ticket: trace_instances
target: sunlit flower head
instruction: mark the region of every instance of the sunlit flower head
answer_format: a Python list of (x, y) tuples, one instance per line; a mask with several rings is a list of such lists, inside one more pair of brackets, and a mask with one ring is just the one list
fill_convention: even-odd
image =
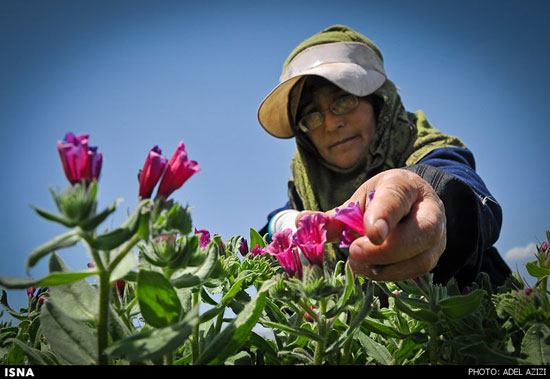
[(92, 180), (97, 180), (100, 174), (102, 165), (102, 154), (97, 152), (97, 147), (88, 146), (89, 134), (75, 135), (72, 133), (67, 133), (63, 141), (58, 141), (57, 148), (62, 162), (64, 173), (71, 184), (75, 184), (84, 181), (89, 184)]
[(326, 235), (327, 233), (325, 227), (327, 220), (321, 213), (316, 213), (314, 214), (305, 216), (300, 219), (298, 223), (298, 227), (293, 237), (293, 241), (294, 245), (298, 246), (303, 254), (311, 264), (322, 266), (323, 260), (324, 245), (327, 240)]
[(139, 197), (142, 199), (150, 198), (155, 187), (165, 170), (168, 160), (160, 155), (162, 154), (161, 150), (158, 146), (154, 146), (148, 153), (144, 166), (140, 173), (139, 184)]
[(157, 195), (166, 198), (174, 191), (182, 186), (191, 176), (200, 171), (197, 161), (189, 160), (183, 142), (180, 142), (177, 148), (167, 166), (160, 183)]

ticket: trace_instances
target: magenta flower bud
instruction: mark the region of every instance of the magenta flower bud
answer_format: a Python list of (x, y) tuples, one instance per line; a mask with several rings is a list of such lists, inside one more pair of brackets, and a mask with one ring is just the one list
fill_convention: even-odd
[(26, 289), (27, 295), (29, 296), (33, 296), (34, 293), (36, 289), (35, 287), (30, 287)]
[(261, 247), (259, 244), (257, 244), (250, 250), (250, 254), (254, 256), (259, 255), (265, 255), (266, 253), (267, 252), (263, 249)]
[(58, 140), (57, 146), (63, 166), (64, 172), (67, 178), (72, 185), (79, 183), (84, 180), (88, 183), (99, 178), (102, 165), (102, 154), (97, 153), (97, 147), (92, 147), (88, 146), (89, 135), (85, 134), (76, 136), (71, 133), (67, 133), (63, 142)]
[(200, 171), (197, 162), (188, 160), (188, 157), (183, 142), (180, 142), (176, 150), (167, 166), (164, 174), (161, 180), (157, 194), (159, 196), (166, 198), (174, 191), (179, 188), (194, 174)]
[(144, 166), (140, 173), (139, 184), (139, 197), (142, 199), (150, 198), (155, 187), (163, 174), (168, 161), (167, 159), (161, 156), (162, 152), (158, 146), (154, 146), (148, 153)]
[(206, 229), (202, 229), (198, 230), (195, 228), (194, 233), (195, 235), (200, 234), (200, 238), (199, 243), (200, 247), (203, 248), (207, 246), (211, 241), (210, 234)]
[(116, 290), (118, 294), (123, 299), (124, 291), (126, 283), (124, 279), (119, 279), (113, 283), (113, 286)]
[(299, 247), (301, 251), (308, 260), (311, 263), (322, 267), (323, 263), (324, 244), (327, 240), (325, 227), (327, 219), (320, 213), (315, 213), (315, 214), (302, 217), (299, 221), (297, 230), (293, 237), (293, 241), (294, 245)]
[(543, 243), (542, 241), (541, 248), (541, 249), (544, 254), (547, 250), (548, 248), (548, 244), (545, 240)]

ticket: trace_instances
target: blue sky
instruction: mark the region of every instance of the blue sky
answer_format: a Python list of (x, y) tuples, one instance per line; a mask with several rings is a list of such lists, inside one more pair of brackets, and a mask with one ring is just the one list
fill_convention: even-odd
[[(248, 235), (249, 227), (262, 228), (267, 212), (284, 204), (294, 141), (273, 139), (259, 127), (256, 115), (259, 104), (278, 81), (284, 59), (300, 41), (333, 24), (346, 24), (373, 39), (383, 52), (387, 76), (399, 86), (407, 110), (423, 109), (432, 124), (445, 133), (459, 136), (475, 153), (478, 171), (503, 209), (504, 219), (498, 248), (514, 269), (530, 259), (520, 255), (545, 240), (545, 231), (550, 228), (550, 201), (547, 195), (550, 184), (550, 131), (548, 127), (550, 35), (550, 1), (530, 1), (348, 1), (343, 5), (333, 1), (203, 1), (0, 1), (0, 142), (0, 160), (4, 162), (0, 197), (1, 275), (24, 276), (25, 257), (37, 246), (65, 230), (36, 216), (28, 204), (54, 210), (48, 187), (63, 189), (66, 185), (55, 144), (69, 131), (90, 134), (90, 144), (98, 146), (104, 158), (99, 191), (100, 207), (121, 196), (124, 200), (116, 214), (103, 225), (115, 228), (136, 202), (138, 190), (137, 174), (150, 148), (159, 144), (165, 156), (171, 156), (179, 141), (185, 142), (190, 159), (197, 160), (202, 170), (173, 195), (174, 199), (192, 206), (193, 225), (221, 235), (225, 240), (235, 235)], [(83, 269), (89, 260), (82, 248), (59, 253), (72, 269)], [(45, 274), (45, 264), (30, 271), (35, 278)], [(10, 294), (10, 304), (24, 297), (22, 292)]]

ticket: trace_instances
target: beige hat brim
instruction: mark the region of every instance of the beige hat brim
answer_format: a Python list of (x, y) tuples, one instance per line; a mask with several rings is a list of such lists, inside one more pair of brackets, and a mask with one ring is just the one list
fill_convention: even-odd
[[(345, 91), (360, 97), (369, 95), (382, 86), (386, 79), (381, 60), (373, 58), (374, 51), (368, 57), (372, 62), (357, 64), (349, 61), (339, 62), (324, 62), (318, 57), (323, 55), (318, 52), (326, 45), (318, 45), (307, 50), (313, 50), (309, 52), (316, 61), (305, 64), (306, 67), (290, 67), (293, 71), (291, 78), (285, 79), (285, 72), (282, 76), (282, 82), (271, 91), (261, 104), (258, 111), (258, 119), (263, 128), (270, 134), (278, 138), (291, 138), (295, 135), (292, 126), (292, 118), (288, 105), (292, 89), (301, 78), (312, 75), (321, 76)], [(365, 54), (365, 48), (371, 50), (366, 45), (354, 43), (339, 43), (327, 45), (346, 45), (337, 47), (349, 55), (357, 53), (357, 45), (360, 45), (360, 53)], [(304, 65), (303, 61), (298, 63)], [(348, 49), (352, 53), (347, 53)]]

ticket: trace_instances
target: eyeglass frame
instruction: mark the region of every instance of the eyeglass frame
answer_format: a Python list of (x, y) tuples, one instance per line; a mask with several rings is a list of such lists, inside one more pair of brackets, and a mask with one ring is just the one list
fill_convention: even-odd
[[(330, 110), (334, 116), (340, 116), (348, 113), (356, 109), (359, 104), (359, 97), (355, 95), (351, 94), (347, 94), (340, 97), (336, 100), (327, 108), (323, 110), (311, 112), (300, 118), (297, 124), (297, 126), (302, 132), (307, 133), (312, 131), (322, 126), (325, 120), (324, 113)], [(336, 112), (334, 109), (334, 104), (348, 98), (354, 99), (354, 105), (349, 109), (343, 112)], [(311, 128), (307, 127), (303, 122), (306, 117), (310, 117), (317, 114), (320, 114), (321, 121), (317, 127)]]

